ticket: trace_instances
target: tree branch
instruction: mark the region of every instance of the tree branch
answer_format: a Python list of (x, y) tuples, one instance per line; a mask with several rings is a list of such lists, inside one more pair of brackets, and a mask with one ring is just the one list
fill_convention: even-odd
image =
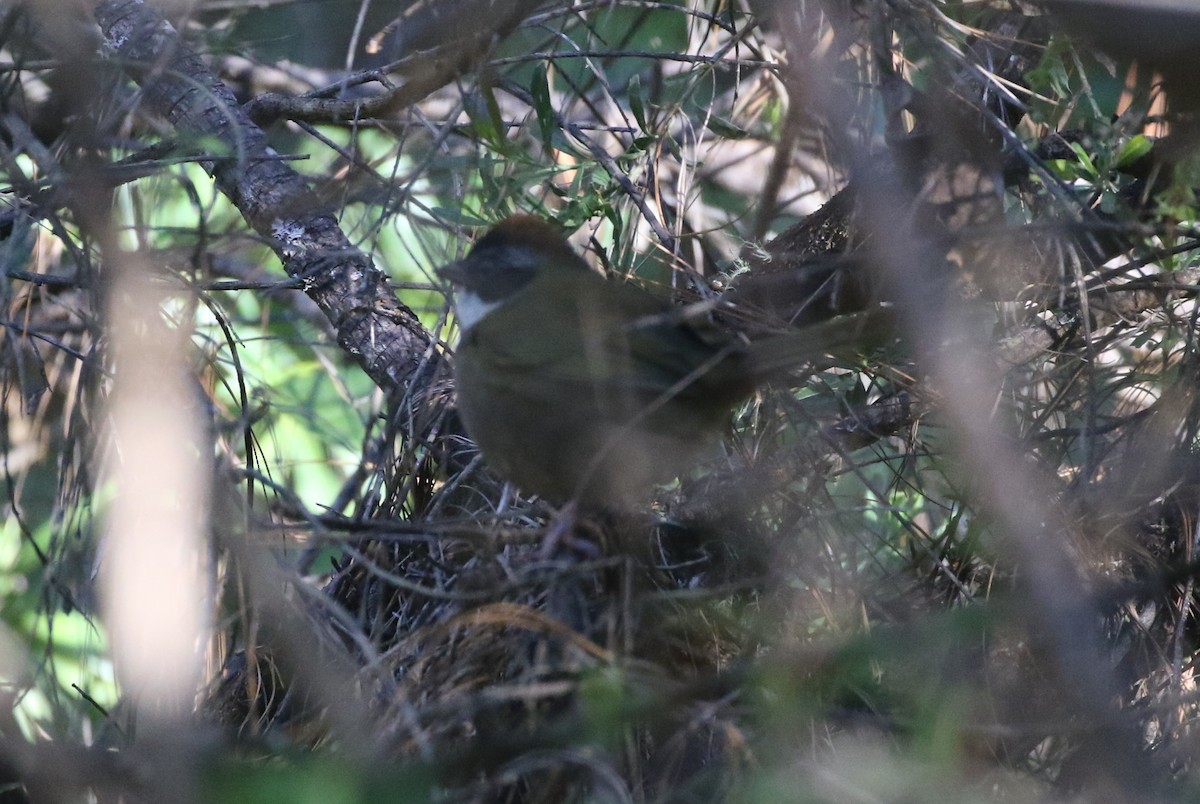
[(333, 212), (322, 205), (302, 176), (276, 157), (263, 131), (251, 121), (227, 87), (183, 43), (174, 29), (153, 9), (138, 0), (101, 0), (94, 11), (107, 49), (142, 88), (144, 109), (163, 117), (190, 139), (221, 142), (235, 158), (202, 163), (253, 229), (267, 239), (289, 275), (301, 281), (302, 288), (332, 323), (339, 345), (355, 358), (374, 382), (390, 394), (414, 392), (421, 397), (444, 360), (435, 341), (409, 308), (399, 302), (388, 287), (386, 274), (344, 236)]

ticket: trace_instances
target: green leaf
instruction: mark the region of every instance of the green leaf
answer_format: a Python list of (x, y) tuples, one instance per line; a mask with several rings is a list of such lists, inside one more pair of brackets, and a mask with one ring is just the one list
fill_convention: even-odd
[(482, 88), (477, 92), (464, 93), (463, 98), (464, 109), (470, 119), (472, 127), (480, 138), (498, 150), (504, 151), (507, 142), (504, 136), (505, 127), (493, 94), (487, 89)]
[(641, 131), (646, 132), (648, 129), (646, 118), (646, 113), (645, 104), (640, 84), (640, 77), (636, 73), (630, 80), (627, 87), (627, 92), (629, 101), (630, 109)]
[(631, 153), (645, 152), (651, 149), (657, 140), (655, 137), (647, 135), (635, 138), (632, 142), (630, 148)]
[(1071, 149), (1075, 154), (1079, 162), (1080, 173), (1094, 180), (1098, 179), (1100, 174), (1091, 156), (1081, 143), (1073, 142), (1070, 145)]
[(547, 72), (544, 65), (538, 64), (534, 69), (530, 87), (534, 109), (537, 119), (542, 142), (547, 152), (553, 150), (552, 140), (557, 129), (557, 120), (552, 104)]
[(729, 120), (716, 115), (714, 115), (708, 118), (707, 127), (715, 133), (727, 139), (740, 140), (748, 137), (748, 131)]
[(1143, 134), (1138, 134), (1126, 142), (1122, 147), (1117, 159), (1117, 167), (1127, 167), (1148, 154), (1153, 149), (1153, 142)]
[(468, 212), (460, 207), (455, 207), (435, 206), (430, 209), (437, 217), (451, 224), (474, 227), (483, 227), (488, 226), (489, 222)]

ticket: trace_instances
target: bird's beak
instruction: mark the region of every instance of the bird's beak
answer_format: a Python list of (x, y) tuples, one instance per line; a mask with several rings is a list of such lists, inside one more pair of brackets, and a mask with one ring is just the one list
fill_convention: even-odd
[(461, 260), (446, 265), (436, 269), (435, 273), (442, 279), (455, 286), (463, 286), (466, 270)]

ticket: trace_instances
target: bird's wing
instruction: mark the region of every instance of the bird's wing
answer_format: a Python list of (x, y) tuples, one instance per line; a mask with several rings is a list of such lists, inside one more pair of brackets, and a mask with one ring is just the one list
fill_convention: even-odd
[[(560, 383), (576, 383), (602, 394), (618, 393), (648, 402), (670, 391), (714, 354), (714, 347), (695, 333), (678, 309), (636, 288), (606, 281), (597, 275), (582, 282), (579, 276), (551, 274), (539, 277), (504, 303), (501, 315), (488, 316), (479, 322), (476, 338), (488, 344), (488, 357), (501, 372)], [(520, 321), (520, 332), (507, 331), (515, 326)]]

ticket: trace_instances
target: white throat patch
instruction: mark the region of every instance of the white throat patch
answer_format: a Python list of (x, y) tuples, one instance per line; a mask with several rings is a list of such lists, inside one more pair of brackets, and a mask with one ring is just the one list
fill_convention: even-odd
[(502, 301), (486, 302), (476, 293), (459, 287), (454, 294), (454, 308), (460, 330), (465, 331), (471, 328), (502, 303)]

